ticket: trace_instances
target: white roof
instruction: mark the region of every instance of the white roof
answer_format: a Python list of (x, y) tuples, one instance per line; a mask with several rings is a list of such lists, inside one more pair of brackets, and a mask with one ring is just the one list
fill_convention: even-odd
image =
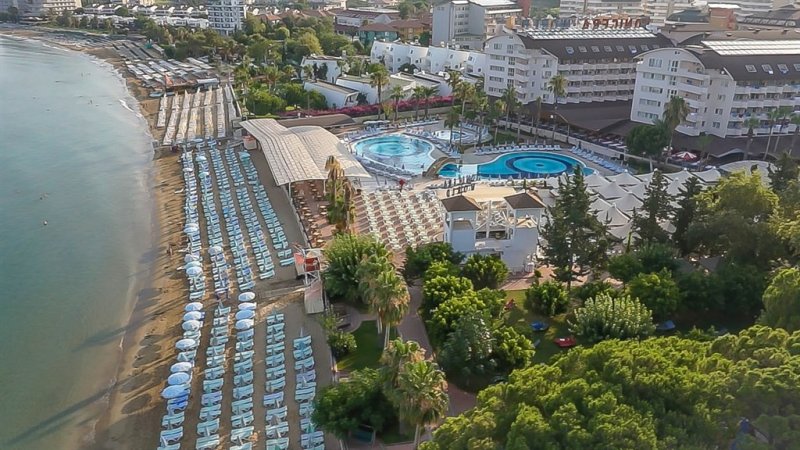
[(329, 156), (334, 156), (343, 168), (346, 176), (350, 178), (369, 178), (370, 176), (355, 158), (333, 134), (318, 126), (304, 126), (287, 128), (279, 124), (273, 119), (253, 119), (240, 123), (260, 144), (278, 186), (293, 182), (327, 178), (325, 164)]
[(680, 190), (681, 190), (686, 180), (676, 179), (672, 181), (668, 185), (667, 189), (667, 193), (672, 196), (676, 196), (680, 194)]
[(719, 179), (721, 177), (721, 173), (716, 169), (709, 169), (704, 171), (698, 172), (694, 172), (693, 174), (702, 181), (706, 183), (716, 183)]
[(653, 172), (650, 172), (650, 173), (639, 175), (636, 177), (643, 181), (646, 185), (649, 184), (652, 179), (653, 175)]
[(627, 188), (628, 191), (640, 199), (644, 199), (646, 195), (647, 183), (641, 183), (636, 185), (628, 187)]
[(609, 209), (614, 205), (598, 197), (590, 205), (590, 211), (601, 212), (605, 211)]
[(629, 171), (625, 171), (619, 174), (607, 177), (611, 181), (615, 182), (621, 186), (626, 186), (635, 185), (641, 183), (641, 180), (628, 172)]
[(602, 198), (607, 200), (619, 198), (625, 196), (628, 192), (616, 184), (614, 183), (609, 183), (609, 184), (600, 188), (596, 189), (596, 191)]
[(682, 181), (682, 182), (687, 180), (692, 177), (692, 175), (688, 170), (684, 169), (680, 171), (672, 173), (666, 173), (665, 175), (669, 180), (673, 180), (673, 181), (677, 180)]
[(617, 238), (623, 240), (627, 239), (632, 229), (632, 222), (627, 222), (627, 223), (620, 226), (613, 227), (609, 227), (608, 231), (612, 235)]
[(643, 202), (637, 198), (634, 194), (629, 193), (624, 196), (612, 202), (618, 209), (627, 214), (634, 210), (639, 208), (642, 206)]
[(631, 221), (629, 217), (622, 212), (617, 208), (617, 207), (613, 206), (604, 212), (598, 213), (597, 217), (600, 222), (605, 223), (610, 227), (615, 227), (622, 226), (627, 224)]
[(600, 188), (605, 186), (610, 183), (607, 178), (595, 172), (585, 177), (585, 181), (587, 186), (594, 189)]

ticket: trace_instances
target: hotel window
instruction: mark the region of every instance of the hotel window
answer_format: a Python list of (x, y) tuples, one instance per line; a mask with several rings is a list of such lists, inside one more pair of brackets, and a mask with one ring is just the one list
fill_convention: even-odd
[(786, 64), (778, 64), (777, 66), (779, 70), (783, 73), (788, 73), (789, 70)]
[(493, 45), (493, 49), (496, 50), (501, 50), (502, 48), (502, 44), (496, 43), (494, 44)]
[(588, 52), (587, 51), (587, 48), (583, 46), (579, 46), (578, 48), (579, 52), (584, 53)]
[(768, 64), (764, 64), (761, 66), (764, 71), (770, 74), (773, 74), (773, 70), (771, 66)]
[(648, 63), (649, 67), (655, 67), (659, 68), (662, 67), (662, 59), (650, 58)]
[(713, 128), (719, 129), (721, 127), (720, 122), (713, 122), (712, 125)]
[(612, 52), (612, 50), (613, 50), (611, 46), (604, 46), (603, 48), (605, 52)]
[(566, 47), (566, 52), (571, 55), (572, 54), (574, 54), (574, 48), (572, 47)]
[(796, 71), (800, 72), (800, 64), (796, 63), (794, 65), (793, 63), (794, 68)]
[(637, 50), (635, 46), (634, 45), (630, 45), (629, 48), (630, 52), (633, 54), (637, 53)]
[(754, 65), (745, 65), (747, 72), (754, 73), (756, 72), (756, 69)]
[(600, 50), (598, 46), (591, 46), (591, 48), (592, 52), (596, 53), (600, 52)]

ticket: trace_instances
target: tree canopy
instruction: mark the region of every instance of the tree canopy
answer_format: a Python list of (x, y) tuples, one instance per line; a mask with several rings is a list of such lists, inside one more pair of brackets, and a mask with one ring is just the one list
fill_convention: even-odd
[(328, 263), (328, 269), (323, 273), (325, 289), (330, 297), (354, 303), (362, 303), (366, 305), (366, 300), (363, 296), (363, 291), (359, 289), (360, 283), (358, 269), (363, 258), (370, 255), (375, 258), (388, 258), (389, 253), (384, 244), (379, 242), (368, 236), (357, 236), (345, 233), (336, 236), (324, 250), (325, 257)]
[(444, 242), (435, 242), (413, 247), (406, 247), (406, 258), (403, 271), (404, 275), (407, 279), (417, 278), (425, 274), (428, 269), (433, 262), (448, 262), (454, 264), (459, 264), (464, 260), (464, 255), (453, 250), (451, 244)]
[(643, 338), (653, 333), (654, 329), (652, 312), (637, 299), (629, 296), (621, 296), (617, 297), (606, 294), (601, 294), (586, 301), (583, 307), (574, 310), (574, 319), (568, 321), (570, 331), (578, 337), (588, 342), (592, 343), (608, 339), (628, 339)]
[(671, 337), (632, 341), (607, 340), (589, 348), (577, 347), (556, 360), (550, 365), (536, 365), (512, 372), (508, 382), (490, 386), (479, 394), (476, 407), (458, 416), (449, 418), (434, 433), (433, 442), (425, 446), (427, 450), (458, 450), (498, 448), (599, 449), (727, 448), (737, 432), (736, 424), (743, 417), (747, 418), (772, 440), (774, 447), (758, 443), (750, 436), (742, 436), (743, 443), (760, 448), (789, 448), (798, 441), (797, 406), (800, 402), (800, 371), (795, 369), (800, 363), (800, 331), (790, 335), (784, 331), (755, 326), (736, 335), (727, 335), (710, 342)]
[(652, 311), (654, 317), (659, 321), (668, 319), (678, 309), (681, 299), (681, 293), (670, 272), (665, 269), (657, 273), (643, 273), (638, 275), (627, 283), (625, 289), (627, 294), (634, 298), (638, 298), (646, 307)]
[(669, 143), (670, 133), (668, 129), (663, 125), (639, 125), (633, 128), (630, 133), (626, 136), (625, 142), (627, 147), (633, 154), (646, 157), (653, 157), (658, 156)]
[(383, 392), (381, 380), (379, 372), (373, 369), (361, 369), (351, 373), (346, 381), (341, 382), (326, 387), (316, 396), (313, 417), (313, 421), (317, 426), (341, 439), (346, 439), (349, 433), (356, 430), (360, 425), (365, 424), (371, 426), (378, 434), (389, 424), (396, 419), (395, 411)]
[(761, 316), (761, 322), (768, 326), (785, 329), (791, 332), (800, 330), (800, 268), (784, 268), (777, 272), (764, 293), (763, 298), (764, 310)]
[(508, 275), (508, 270), (504, 262), (498, 256), (492, 255), (488, 255), (474, 254), (467, 259), (462, 270), (462, 275), (471, 280), (475, 289), (480, 289), (484, 288), (497, 289), (506, 279)]

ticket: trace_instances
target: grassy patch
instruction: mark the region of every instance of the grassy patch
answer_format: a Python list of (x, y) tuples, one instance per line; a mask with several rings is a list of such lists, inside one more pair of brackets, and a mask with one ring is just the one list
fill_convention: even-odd
[(395, 422), (386, 428), (378, 437), (383, 444), (388, 445), (411, 442), (414, 440), (414, 429), (409, 427), (405, 427), (405, 430), (401, 431), (399, 423)]
[(377, 368), (379, 365), (379, 359), (382, 353), (383, 338), (377, 334), (377, 325), (376, 321), (364, 321), (353, 333), (357, 343), (357, 348), (355, 352), (342, 358), (341, 360), (337, 361), (337, 366), (339, 370), (351, 371), (366, 368)]
[[(524, 305), (525, 290), (517, 290), (515, 291), (507, 291), (507, 298), (514, 301), (514, 307), (505, 313), (505, 319), (507, 324), (514, 327), (517, 331), (529, 337), (533, 343), (539, 342), (533, 359), (533, 363), (548, 363), (553, 356), (564, 351), (555, 344), (552, 340), (558, 337), (564, 337), (570, 334), (567, 327), (566, 320), (566, 314), (562, 314), (552, 318), (537, 314), (527, 310)], [(544, 321), (550, 324), (550, 328), (544, 332), (535, 332), (531, 329), (530, 324), (536, 321)]]

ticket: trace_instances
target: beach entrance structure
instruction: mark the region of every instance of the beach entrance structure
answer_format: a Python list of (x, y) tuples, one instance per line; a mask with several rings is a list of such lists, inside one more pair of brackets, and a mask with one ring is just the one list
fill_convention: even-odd
[(307, 314), (314, 314), (323, 312), (325, 308), (325, 297), (321, 273), (322, 265), (322, 249), (306, 249), (299, 246), (295, 246), (294, 253), (295, 266), (298, 276), (303, 278), (305, 288), (304, 293), (304, 306)]

